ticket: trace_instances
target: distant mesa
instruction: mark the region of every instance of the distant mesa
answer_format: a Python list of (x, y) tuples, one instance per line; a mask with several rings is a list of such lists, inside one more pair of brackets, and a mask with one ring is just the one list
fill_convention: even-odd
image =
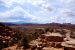
[(6, 26), (4, 24), (0, 23), (0, 26)]

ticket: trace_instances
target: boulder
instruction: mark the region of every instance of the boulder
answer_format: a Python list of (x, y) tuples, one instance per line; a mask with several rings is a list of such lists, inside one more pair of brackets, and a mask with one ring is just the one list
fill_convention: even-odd
[(67, 41), (62, 43), (62, 45), (64, 48), (64, 50), (75, 50), (75, 40), (73, 41)]
[(61, 43), (62, 42), (56, 42), (55, 45), (56, 48), (62, 48)]

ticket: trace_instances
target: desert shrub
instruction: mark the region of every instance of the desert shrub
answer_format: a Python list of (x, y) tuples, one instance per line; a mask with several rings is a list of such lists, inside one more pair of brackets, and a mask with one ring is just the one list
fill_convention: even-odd
[(28, 37), (24, 36), (22, 39), (22, 44), (21, 44), (24, 48), (25, 49), (29, 47), (28, 42), (29, 44), (29, 40)]
[(62, 35), (65, 35), (67, 32), (63, 30), (59, 33)]
[(50, 33), (54, 32), (54, 29), (49, 29), (49, 32), (52, 32)]
[(48, 32), (49, 30), (49, 28), (45, 28), (45, 32)]

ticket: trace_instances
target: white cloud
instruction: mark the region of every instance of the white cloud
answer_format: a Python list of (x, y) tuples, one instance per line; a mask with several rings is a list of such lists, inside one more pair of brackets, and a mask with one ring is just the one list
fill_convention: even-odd
[(44, 11), (48, 13), (53, 12), (51, 11), (55, 8), (53, 6), (48, 3), (42, 3), (44, 4), (40, 4), (39, 7)]
[(17, 20), (13, 19), (15, 20), (9, 19), (0, 19), (0, 22), (19, 22), (21, 20)]
[(26, 3), (30, 3), (34, 5), (36, 5), (40, 4), (44, 2), (43, 0), (5, 0), (7, 1), (3, 0), (0, 0), (0, 2), (3, 2), (7, 7), (11, 7), (13, 4), (14, 3), (21, 4), (19, 5), (24, 5)]
[(0, 12), (0, 18), (8, 18), (13, 16), (13, 17), (21, 14), (19, 13), (25, 11), (20, 7), (14, 7), (14, 9), (4, 12)]
[(72, 23), (73, 14), (71, 13), (72, 11), (68, 9), (63, 9), (58, 13), (60, 14), (56, 17), (59, 17), (55, 20), (61, 21), (61, 23)]
[[(56, 21), (58, 22), (61, 21), (61, 22), (71, 22), (72, 17), (69, 16), (75, 16), (75, 14), (74, 14), (73, 10), (71, 10), (71, 6), (73, 9), (75, 2), (74, 0), (67, 0), (65, 1), (65, 0), (57, 0), (57, 2), (55, 3), (55, 0), (53, 4), (51, 2), (47, 2), (52, 0), (0, 0), (1, 4), (2, 4), (9, 9), (10, 8), (11, 9), (4, 12), (0, 12), (0, 19), (12, 18), (11, 17), (23, 17), (23, 18), (30, 18), (30, 21), (35, 22), (36, 21), (36, 22), (44, 22), (45, 23), (45, 22), (56, 22)], [(41, 10), (40, 11), (36, 12), (36, 9), (35, 12), (37, 15), (34, 14), (32, 14), (29, 11), (33, 12), (35, 8), (32, 9), (33, 9), (28, 11), (24, 7), (26, 7), (26, 5), (25, 4), (30, 4), (33, 5), (34, 7), (36, 7)], [(8, 21), (19, 21), (19, 20), (8, 20)], [(57, 3), (58, 5), (53, 5), (55, 3), (56, 4)], [(61, 5), (60, 7), (59, 5)], [(41, 16), (39, 16), (41, 14)], [(0, 20), (1, 22), (2, 20)], [(59, 4), (62, 3), (62, 4)], [(59, 2), (61, 2), (59, 3)], [(44, 14), (42, 15), (42, 14)], [(59, 16), (61, 16), (59, 17)], [(58, 2), (58, 3), (57, 2)], [(62, 6), (63, 6), (63, 7)], [(73, 6), (73, 7), (72, 6)], [(61, 7), (62, 7), (62, 8)], [(38, 16), (37, 15), (38, 15)]]
[(71, 17), (75, 16), (74, 12), (70, 9), (64, 9), (60, 12), (62, 12), (63, 16), (67, 17)]
[[(2, 12), (0, 13), (0, 19), (2, 19), (2, 20), (0, 20), (0, 21), (3, 21), (3, 19), (7, 19), (7, 20), (4, 20), (6, 22), (6, 21), (8, 22), (8, 21), (14, 22), (14, 21), (20, 21), (20, 20), (10, 20), (9, 18), (12, 18), (12, 17), (14, 18), (15, 17), (15, 18), (18, 17), (19, 18), (19, 17), (23, 17), (23, 18), (30, 18), (31, 20), (30, 21), (34, 21), (35, 20), (41, 19), (40, 18), (29, 13), (30, 13), (23, 9), (22, 7), (19, 7), (19, 6), (15, 7), (13, 9), (5, 12)], [(9, 20), (8, 19), (9, 19)]]

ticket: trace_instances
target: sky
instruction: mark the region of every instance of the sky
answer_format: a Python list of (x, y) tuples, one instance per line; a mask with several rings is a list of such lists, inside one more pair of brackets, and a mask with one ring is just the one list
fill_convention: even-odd
[(74, 21), (75, 17), (75, 0), (0, 0), (0, 22), (21, 22), (36, 23), (53, 23), (51, 22), (60, 23), (71, 23), (75, 24), (75, 19)]

